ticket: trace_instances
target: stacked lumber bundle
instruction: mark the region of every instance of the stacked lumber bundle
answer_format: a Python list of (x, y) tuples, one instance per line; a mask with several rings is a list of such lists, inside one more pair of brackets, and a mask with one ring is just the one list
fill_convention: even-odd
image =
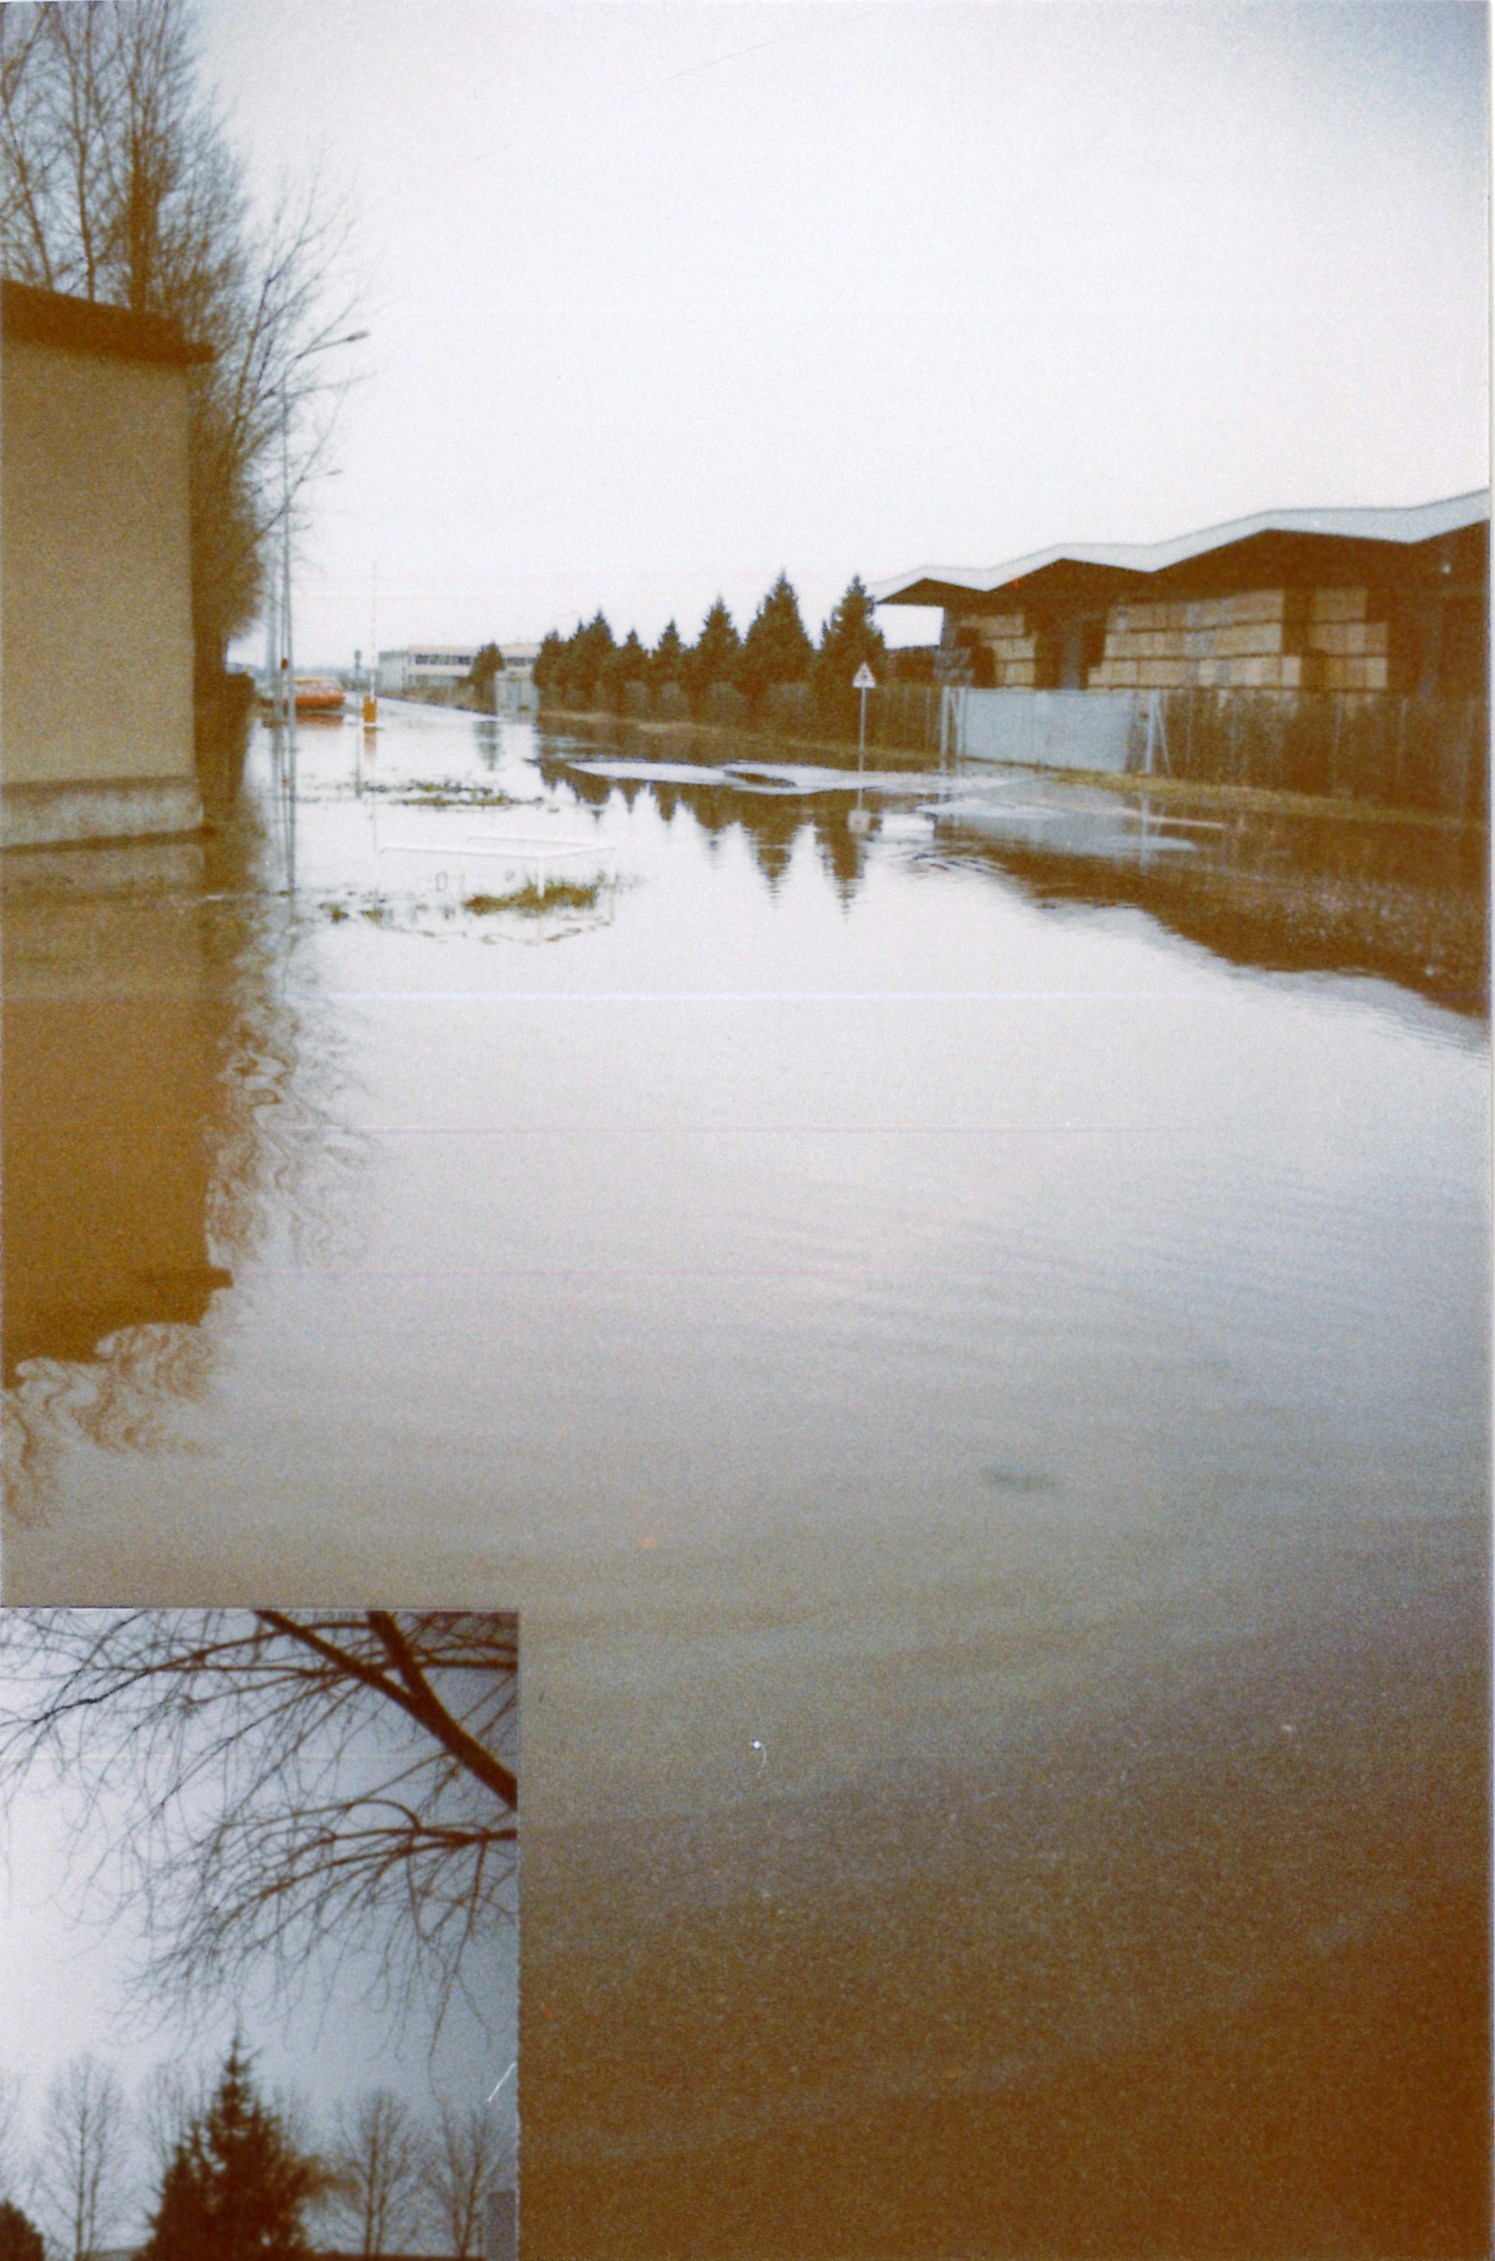
[(1368, 592), (1361, 590), (1319, 590), (1312, 595), (1306, 643), (1309, 654), (1317, 655), (1314, 688), (1351, 691), (1385, 691), (1388, 687), (1389, 653), (1389, 623), (1368, 620)]
[(980, 641), (992, 654), (994, 688), (1034, 688), (1039, 680), (1039, 639), (1036, 633), (1028, 633), (1025, 614), (1019, 612), (985, 617), (979, 620)]
[(1088, 673), (1092, 689), (1213, 687), (1289, 690), (1386, 690), (1388, 681), (1388, 625), (1367, 620), (1368, 593), (1365, 589), (1304, 591), (1277, 589), (1175, 603), (1122, 603), (1109, 611), (1104, 659)]

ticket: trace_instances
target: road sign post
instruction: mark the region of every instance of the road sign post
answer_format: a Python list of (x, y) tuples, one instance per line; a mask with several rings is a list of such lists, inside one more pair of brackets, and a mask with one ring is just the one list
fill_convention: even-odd
[(862, 806), (862, 782), (865, 748), (866, 703), (868, 691), (877, 687), (869, 665), (865, 661), (854, 676), (852, 687), (858, 690), (860, 696), (859, 731), (858, 783), (856, 804), (849, 818), (850, 829), (855, 833), (864, 833), (869, 829), (870, 818)]
[(877, 686), (869, 665), (865, 661), (859, 668), (853, 679), (853, 687), (859, 691), (860, 697), (859, 726), (859, 770), (864, 756), (867, 692)]

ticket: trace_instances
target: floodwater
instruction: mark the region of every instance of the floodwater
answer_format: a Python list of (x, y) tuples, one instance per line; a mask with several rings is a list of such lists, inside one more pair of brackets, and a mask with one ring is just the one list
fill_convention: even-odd
[(303, 728), (294, 804), (261, 733), (240, 818), (203, 848), (12, 858), (5, 928), (7, 1601), (420, 1601), (520, 1607), (524, 1620), (523, 2239), (529, 2261), (806, 2257), (1476, 2255), (1487, 2240), (1487, 1056), (1479, 858), (1439, 828), (1225, 824), (1216, 810), (1122, 804), (1007, 777), (853, 779), (679, 760), (440, 711), (386, 706), (380, 733)]

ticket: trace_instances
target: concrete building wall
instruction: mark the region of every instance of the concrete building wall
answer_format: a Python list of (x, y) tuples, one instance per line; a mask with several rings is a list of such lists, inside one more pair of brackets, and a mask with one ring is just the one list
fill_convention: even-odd
[(379, 652), (377, 662), (378, 690), (392, 696), (424, 688), (452, 688), (459, 684), (471, 670), (476, 654), (476, 646), (453, 647), (426, 644)]
[(3, 354), (3, 455), (0, 459), (0, 532), (3, 536), (3, 578), (0, 582), (0, 737), (6, 842), (16, 844), (192, 829), (202, 823), (194, 761), (186, 371), (169, 363), (88, 351), (14, 334), (7, 323)]

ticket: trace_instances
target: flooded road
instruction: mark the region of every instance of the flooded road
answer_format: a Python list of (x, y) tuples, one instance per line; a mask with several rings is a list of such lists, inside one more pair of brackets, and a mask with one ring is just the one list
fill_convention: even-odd
[(1485, 2250), (1487, 1045), (1468, 907), (1416, 950), (1417, 909), (1476, 888), (1479, 865), (1444, 836), (1320, 850), (1291, 828), (1216, 837), (1208, 810), (1121, 819), (1006, 778), (871, 780), (683, 761), (429, 709), (385, 706), (380, 733), (303, 729), (293, 804), (260, 737), (242, 820), (204, 849), (94, 853), (12, 872), (5, 901), (7, 1601), (410, 1601), (521, 1608), (525, 1635), (524, 2243), (532, 2257), (1469, 2254)]

